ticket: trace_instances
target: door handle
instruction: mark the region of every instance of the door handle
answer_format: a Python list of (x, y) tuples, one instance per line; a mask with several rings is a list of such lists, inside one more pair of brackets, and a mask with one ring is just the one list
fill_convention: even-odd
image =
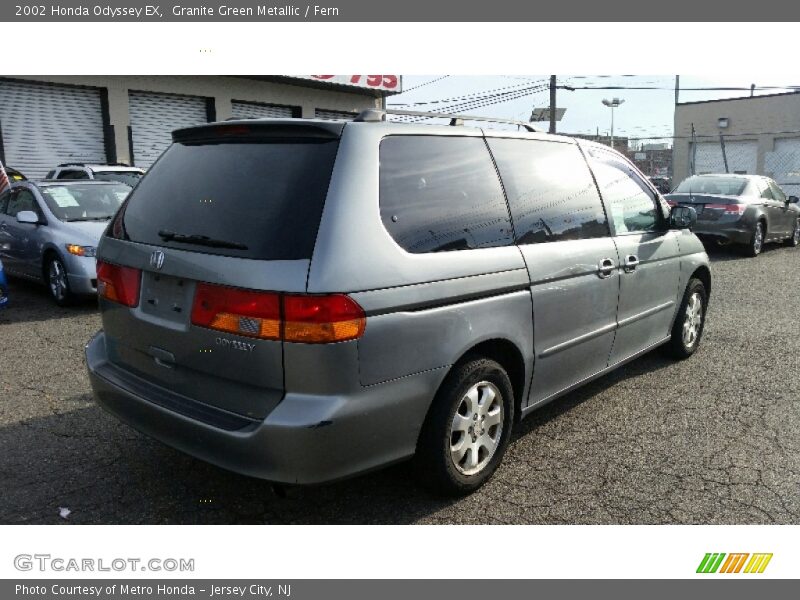
[(598, 269), (597, 273), (600, 278), (606, 278), (610, 277), (613, 273), (615, 268), (615, 264), (613, 260), (609, 258), (605, 258), (600, 261), (598, 265)]
[(633, 272), (640, 263), (638, 257), (634, 255), (630, 255), (625, 258), (624, 265), (624, 270), (627, 274)]

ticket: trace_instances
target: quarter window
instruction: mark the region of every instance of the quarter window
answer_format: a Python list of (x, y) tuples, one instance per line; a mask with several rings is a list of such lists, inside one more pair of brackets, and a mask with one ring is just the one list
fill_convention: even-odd
[(653, 191), (636, 173), (633, 168), (622, 159), (609, 152), (592, 148), (589, 152), (591, 157), (591, 165), (604, 203), (614, 227), (615, 235), (633, 232), (645, 232), (659, 230), (661, 222)]
[(594, 182), (585, 160), (575, 144), (534, 140), (508, 139), (490, 139), (489, 145), (497, 163), (508, 198), (518, 243), (525, 244), (601, 237), (609, 235), (607, 219)]
[(477, 137), (411, 136), (391, 136), (383, 140), (380, 147), (380, 205), (381, 217), (385, 227), (400, 246), (410, 253), (422, 253), (506, 246), (513, 244), (510, 220), (502, 188), (495, 168), (483, 139)]
[(772, 192), (773, 199), (779, 202), (786, 203), (786, 196), (780, 187), (773, 181), (769, 181), (769, 186)]

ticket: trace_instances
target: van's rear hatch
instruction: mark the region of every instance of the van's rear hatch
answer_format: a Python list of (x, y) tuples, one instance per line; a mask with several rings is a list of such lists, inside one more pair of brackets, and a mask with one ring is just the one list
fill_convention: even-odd
[(170, 392), (172, 407), (178, 402), (197, 403), (253, 419), (261, 419), (282, 399), (284, 388), (282, 341), (259, 338), (244, 327), (233, 333), (192, 324), (197, 291), (205, 284), (265, 292), (305, 292), (310, 261), (343, 125), (339, 123), (268, 121), (238, 121), (180, 130), (173, 135), (174, 143), (147, 172), (110, 225), (97, 251), (100, 263), (133, 268), (139, 283), (136, 307), (102, 298), (101, 308), (108, 355), (112, 368)]

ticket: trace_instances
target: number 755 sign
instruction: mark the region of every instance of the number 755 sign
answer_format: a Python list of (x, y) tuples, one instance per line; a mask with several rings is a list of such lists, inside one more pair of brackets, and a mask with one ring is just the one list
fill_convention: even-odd
[(375, 89), (380, 89), (395, 92), (401, 92), (401, 77), (398, 75), (312, 75), (308, 76), (298, 76), (304, 78), (309, 78), (315, 80), (344, 85)]

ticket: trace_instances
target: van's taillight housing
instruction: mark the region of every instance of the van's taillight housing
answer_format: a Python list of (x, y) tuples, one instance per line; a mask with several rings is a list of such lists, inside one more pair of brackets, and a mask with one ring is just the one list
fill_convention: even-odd
[(141, 270), (105, 262), (97, 260), (97, 287), (99, 296), (108, 300), (122, 304), (129, 307), (137, 307), (139, 302), (141, 275)]
[(317, 295), (282, 294), (240, 289), (198, 282), (191, 317), (192, 324), (234, 334), (265, 339), (307, 343), (328, 343), (352, 340), (362, 336), (366, 325), (366, 317), (363, 310), (354, 300), (343, 294)]

